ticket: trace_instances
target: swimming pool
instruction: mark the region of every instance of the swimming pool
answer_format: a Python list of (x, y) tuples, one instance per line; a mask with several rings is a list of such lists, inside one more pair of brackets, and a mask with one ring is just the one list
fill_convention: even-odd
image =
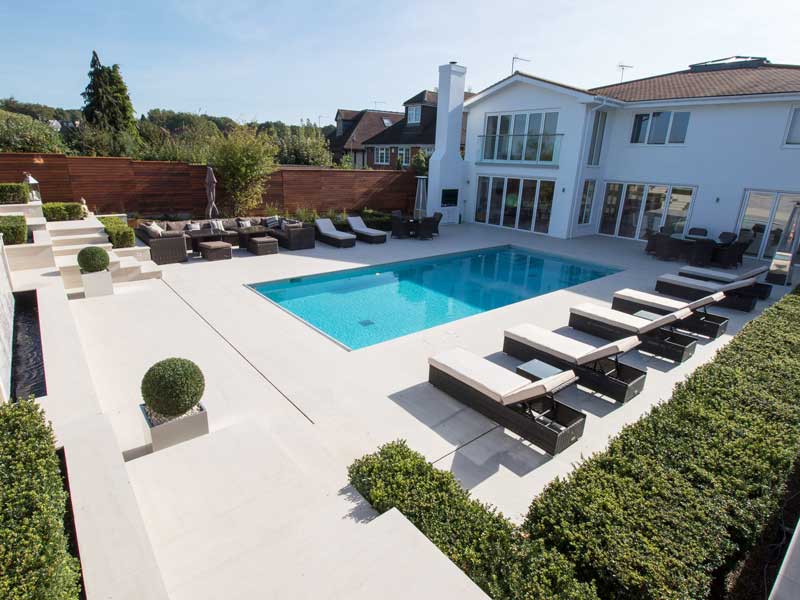
[(249, 284), (252, 289), (349, 349), (358, 349), (602, 277), (619, 271), (614, 268), (526, 250), (511, 245), (479, 250), (262, 283)]

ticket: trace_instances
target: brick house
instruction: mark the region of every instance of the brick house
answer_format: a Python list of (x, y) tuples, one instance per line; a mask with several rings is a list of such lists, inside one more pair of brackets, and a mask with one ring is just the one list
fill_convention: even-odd
[(336, 129), (328, 137), (330, 149), (336, 162), (340, 162), (344, 156), (351, 155), (355, 168), (363, 168), (366, 164), (363, 142), (397, 123), (404, 117), (404, 113), (389, 111), (367, 110), (357, 110), (338, 109), (336, 115)]

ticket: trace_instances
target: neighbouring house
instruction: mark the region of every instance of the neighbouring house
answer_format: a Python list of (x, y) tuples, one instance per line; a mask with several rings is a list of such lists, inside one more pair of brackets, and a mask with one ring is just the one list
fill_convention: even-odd
[[(402, 118), (390, 127), (371, 137), (362, 144), (366, 149), (367, 166), (377, 169), (396, 169), (399, 161), (401, 168), (408, 168), (412, 156), (420, 151), (430, 154), (434, 151), (438, 95), (436, 91), (424, 90), (404, 102), (405, 111)], [(462, 148), (466, 129), (466, 115), (462, 122)], [(474, 94), (466, 91), (464, 100), (471, 98)]]
[(336, 162), (340, 162), (342, 158), (349, 155), (355, 167), (362, 168), (367, 165), (365, 154), (364, 141), (387, 129), (402, 119), (404, 114), (399, 112), (371, 110), (354, 110), (338, 109), (336, 115), (336, 130), (331, 133), (328, 138), (331, 151)]
[(773, 64), (765, 58), (735, 57), (696, 64), (677, 72), (585, 90), (516, 71), (467, 100), (462, 109), (469, 115), (463, 161), (459, 155), (461, 100), (466, 68), (455, 64), (440, 66), (439, 117), (436, 134), (436, 150), (431, 158), (427, 212), (442, 211), (449, 222), (465, 221), (540, 233), (562, 238), (596, 234), (642, 240), (660, 229), (679, 234), (693, 227), (705, 228), (713, 238), (725, 231), (751, 230), (755, 235), (747, 253), (756, 258), (771, 258), (794, 206), (800, 202), (800, 65)]

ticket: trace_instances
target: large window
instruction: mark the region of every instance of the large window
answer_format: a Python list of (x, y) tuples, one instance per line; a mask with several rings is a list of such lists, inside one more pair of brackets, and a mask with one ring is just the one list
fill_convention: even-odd
[(578, 224), (582, 225), (590, 223), (591, 219), (591, 214), (596, 184), (596, 180), (589, 179), (585, 180), (581, 200), (578, 218)]
[(792, 109), (789, 126), (786, 139), (786, 145), (795, 145), (800, 146), (800, 107)]
[(390, 152), (388, 147), (375, 147), (374, 152), (375, 156), (374, 163), (378, 165), (389, 165)]
[(685, 233), (695, 188), (680, 186), (672, 186), (632, 183), (612, 183), (606, 184), (599, 233), (621, 237), (645, 240), (655, 233), (661, 230), (671, 234), (681, 234)]
[(408, 106), (407, 111), (408, 116), (407, 121), (410, 124), (416, 124), (420, 123), (421, 117), (421, 106), (417, 105), (412, 106)]
[(635, 115), (630, 139), (631, 143), (645, 143), (650, 145), (683, 144), (687, 134), (690, 112), (657, 111), (650, 113), (643, 113)]
[(532, 179), (480, 176), (478, 180), (478, 194), (476, 202), (475, 217), (476, 222), (542, 233), (548, 233), (555, 191), (555, 182), (551, 180), (538, 180)]
[(554, 164), (558, 161), (561, 134), (557, 134), (558, 112), (521, 112), (511, 114), (489, 115), (486, 119), (482, 148), (483, 146), (482, 160), (503, 161), (518, 161)]
[(588, 163), (589, 165), (594, 166), (599, 165), (605, 128), (607, 117), (607, 113), (602, 111), (595, 112), (591, 141), (589, 150)]

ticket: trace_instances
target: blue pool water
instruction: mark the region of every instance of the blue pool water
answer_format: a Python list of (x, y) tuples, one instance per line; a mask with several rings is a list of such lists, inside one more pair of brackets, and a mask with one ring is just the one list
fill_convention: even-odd
[(406, 261), (251, 285), (254, 290), (350, 349), (358, 349), (602, 277), (617, 272), (614, 268), (533, 252), (510, 246), (499, 247), (410, 261)]

